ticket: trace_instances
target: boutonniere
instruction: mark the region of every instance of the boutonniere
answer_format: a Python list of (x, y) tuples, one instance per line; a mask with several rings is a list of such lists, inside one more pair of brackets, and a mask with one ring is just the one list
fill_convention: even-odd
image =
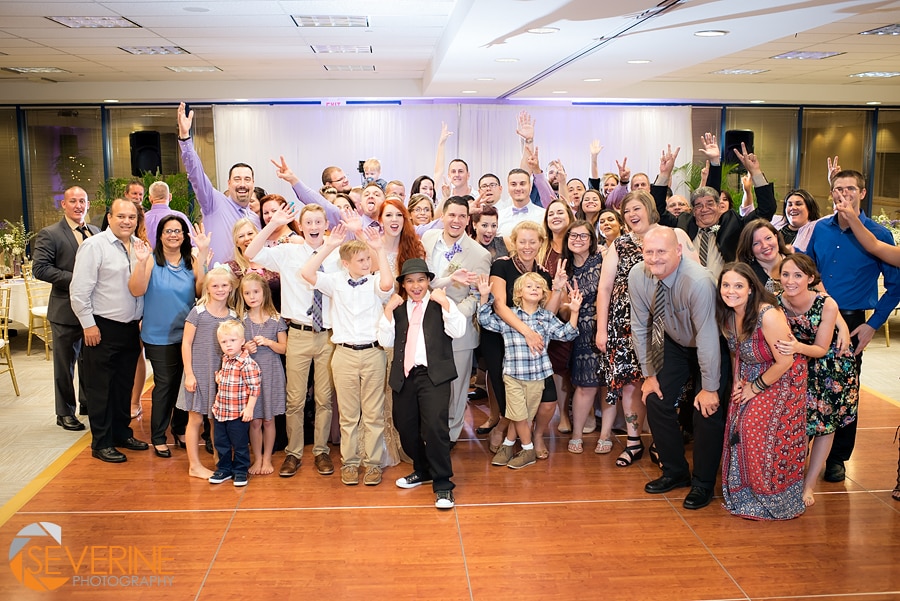
[(448, 265), (447, 270), (447, 274), (450, 275), (454, 273), (456, 271), (461, 268), (461, 264), (458, 262), (453, 262), (453, 261)]
[(721, 227), (717, 224), (710, 228), (710, 230), (712, 234), (716, 234), (719, 230), (720, 228)]

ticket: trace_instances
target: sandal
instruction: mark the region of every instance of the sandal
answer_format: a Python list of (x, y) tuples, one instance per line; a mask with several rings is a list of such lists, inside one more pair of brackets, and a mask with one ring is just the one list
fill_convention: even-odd
[(549, 451), (546, 449), (544, 449), (540, 451), (536, 451), (536, 458), (540, 460), (545, 460), (549, 458)]
[(571, 439), (568, 444), (567, 448), (568, 452), (575, 454), (579, 454), (583, 453), (583, 443), (582, 439)]
[(657, 448), (654, 441), (650, 446), (648, 452), (650, 458), (653, 463), (662, 469), (662, 466)]
[(637, 441), (639, 445), (628, 444), (616, 460), (615, 464), (619, 467), (628, 467), (635, 461), (639, 460), (643, 455), (645, 449), (640, 437), (636, 437), (628, 436), (627, 439), (629, 443)]
[(609, 454), (612, 450), (613, 446), (613, 442), (610, 440), (599, 439), (595, 448), (594, 452), (597, 454)]

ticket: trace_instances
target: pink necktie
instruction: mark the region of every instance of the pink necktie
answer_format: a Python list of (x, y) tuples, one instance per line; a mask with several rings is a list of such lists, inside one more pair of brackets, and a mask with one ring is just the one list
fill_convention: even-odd
[(410, 318), (405, 349), (404, 364), (404, 372), (407, 377), (410, 371), (415, 365), (415, 356), (417, 345), (417, 340), (420, 332), (423, 319), (423, 301), (413, 301), (413, 310)]

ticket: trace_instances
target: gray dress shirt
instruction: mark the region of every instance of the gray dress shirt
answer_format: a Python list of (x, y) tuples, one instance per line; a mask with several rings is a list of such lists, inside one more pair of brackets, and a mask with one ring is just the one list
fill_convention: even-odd
[(128, 282), (136, 261), (133, 251), (133, 243), (137, 238), (132, 237), (131, 254), (127, 251), (123, 243), (115, 237), (111, 230), (108, 229), (89, 238), (82, 243), (77, 253), (70, 288), (70, 298), (73, 311), (84, 329), (95, 326), (94, 315), (118, 322), (127, 323), (141, 319), (143, 312), (143, 296), (133, 297), (128, 288)]
[[(694, 261), (682, 258), (676, 270), (662, 281), (667, 286), (665, 309), (665, 333), (675, 342), (685, 347), (697, 347), (702, 380), (702, 388), (707, 391), (718, 391), (721, 367), (719, 333), (715, 318), (716, 285), (710, 272)], [(629, 291), (631, 302), (631, 319), (633, 343), (644, 377), (656, 376), (648, 362), (648, 345), (650, 330), (648, 321), (658, 282), (657, 278), (645, 270), (644, 261), (633, 266), (629, 274)]]

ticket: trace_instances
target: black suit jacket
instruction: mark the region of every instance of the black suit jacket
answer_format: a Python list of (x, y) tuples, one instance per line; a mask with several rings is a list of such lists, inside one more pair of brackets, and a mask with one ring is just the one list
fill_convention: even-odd
[[(757, 202), (757, 208), (743, 218), (733, 210), (726, 211), (720, 218), (718, 222), (719, 228), (715, 238), (718, 249), (725, 263), (734, 261), (736, 257), (736, 251), (741, 231), (746, 224), (758, 218), (769, 220), (775, 215), (776, 203), (773, 184), (769, 183), (764, 186), (755, 187)], [(666, 211), (666, 186), (651, 185), (651, 193), (654, 198), (660, 217), (659, 224), (671, 227), (678, 227), (687, 232), (692, 241), (700, 231), (692, 212), (685, 212), (677, 217)], [(712, 166), (707, 184), (719, 190), (721, 167)]]
[[(75, 259), (79, 246), (75, 233), (70, 228), (65, 217), (57, 223), (43, 228), (36, 236), (33, 253), (33, 273), (36, 278), (52, 284), (48, 308), (48, 319), (55, 323), (80, 326), (79, 322), (71, 308), (69, 290)], [(89, 231), (94, 235), (100, 232), (96, 226), (86, 224)]]
[[(435, 302), (429, 300), (424, 312), (422, 328), (426, 347), (427, 367), (427, 374), (433, 385), (437, 386), (451, 381), (457, 378), (457, 373), (453, 355), (452, 339), (445, 333), (441, 307)], [(409, 329), (409, 322), (406, 302), (395, 309), (393, 313), (395, 328), (394, 355), (389, 376), (389, 384), (394, 392), (400, 392), (406, 380), (404, 373), (405, 348)]]

